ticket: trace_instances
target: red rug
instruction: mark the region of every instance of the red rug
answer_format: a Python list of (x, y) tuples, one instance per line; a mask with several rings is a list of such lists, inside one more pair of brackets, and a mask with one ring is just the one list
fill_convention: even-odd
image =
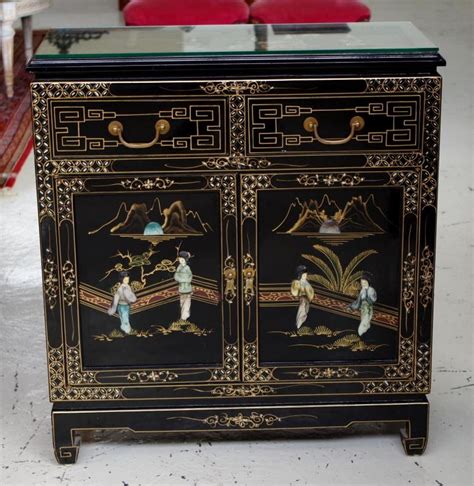
[[(23, 35), (22, 31), (15, 33), (14, 46), (14, 96), (10, 99), (6, 97), (4, 81), (3, 62), (0, 66), (0, 188), (11, 188), (14, 184), (17, 176), (30, 152), (32, 144), (30, 100), (30, 92), (29, 87), (32, 77), (25, 69), (25, 61)], [(37, 48), (47, 31), (34, 31), (33, 36), (33, 50)]]

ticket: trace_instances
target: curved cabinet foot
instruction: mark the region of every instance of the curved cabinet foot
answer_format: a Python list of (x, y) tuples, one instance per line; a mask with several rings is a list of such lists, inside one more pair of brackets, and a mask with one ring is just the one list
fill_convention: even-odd
[(54, 454), (59, 464), (72, 464), (76, 462), (78, 457), (81, 439), (79, 433), (71, 428), (64, 420), (64, 416), (58, 417), (53, 410), (52, 417), (52, 425)]
[(428, 424), (429, 416), (428, 407), (424, 407), (418, 411), (417, 415), (408, 421), (407, 422), (405, 428), (401, 429), (400, 434), (402, 444), (407, 455), (422, 455), (427, 445), (428, 437)]

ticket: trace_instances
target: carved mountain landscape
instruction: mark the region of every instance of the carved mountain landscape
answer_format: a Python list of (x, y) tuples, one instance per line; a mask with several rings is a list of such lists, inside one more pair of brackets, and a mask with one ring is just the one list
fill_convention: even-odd
[(297, 198), (290, 205), (282, 221), (272, 231), (298, 236), (312, 236), (320, 238), (333, 245), (340, 244), (350, 239), (363, 237), (368, 235), (384, 233), (383, 229), (375, 220), (386, 219), (384, 213), (377, 205), (373, 195), (369, 195), (365, 200), (362, 196), (354, 196), (341, 207), (325, 193), (321, 199), (311, 199), (304, 201)]
[(182, 235), (193, 235), (198, 236), (213, 230), (208, 223), (204, 222), (198, 212), (186, 209), (182, 201), (178, 200), (174, 201), (169, 207), (163, 208), (160, 200), (157, 196), (149, 209), (145, 203), (134, 203), (129, 207), (122, 201), (115, 216), (111, 219), (99, 227), (89, 232), (89, 234), (95, 234), (101, 232), (105, 232), (118, 235), (142, 235), (149, 236)]

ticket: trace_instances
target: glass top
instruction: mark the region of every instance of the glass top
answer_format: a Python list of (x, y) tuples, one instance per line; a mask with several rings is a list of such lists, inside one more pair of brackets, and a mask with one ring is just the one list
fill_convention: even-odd
[(186, 26), (108, 28), (100, 29), (61, 29), (49, 31), (36, 53), (34, 58), (106, 58), (110, 57), (169, 56), (257, 55), (274, 54), (331, 54), (437, 52), (438, 48), (431, 42), (410, 22), (363, 22), (343, 24), (276, 24), (272, 25), (256, 24)]

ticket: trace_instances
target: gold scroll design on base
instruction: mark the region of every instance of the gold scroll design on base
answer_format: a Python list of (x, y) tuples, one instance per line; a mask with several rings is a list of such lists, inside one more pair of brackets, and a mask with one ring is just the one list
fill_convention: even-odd
[(57, 273), (57, 264), (54, 257), (53, 252), (48, 248), (46, 252), (43, 269), (43, 278), (44, 296), (47, 304), (50, 310), (54, 309), (57, 303), (59, 292), (59, 281)]
[(419, 293), (421, 305), (426, 309), (431, 302), (433, 298), (434, 272), (434, 252), (430, 249), (428, 245), (425, 245), (421, 253), (420, 266), (420, 278), (421, 284)]
[[(430, 346), (426, 343), (419, 343), (416, 350), (416, 361), (414, 361), (414, 346), (412, 340), (408, 338), (402, 339), (401, 348), (400, 362), (398, 366), (390, 367), (385, 367), (385, 377), (391, 379), (389, 380), (368, 382), (364, 383), (363, 393), (429, 393), (431, 376), (430, 371)], [(391, 380), (395, 378), (411, 377), (413, 372), (413, 379), (403, 380)]]
[[(48, 347), (48, 364), (50, 388), (50, 399), (53, 401), (83, 401), (106, 400), (117, 400), (124, 399), (121, 388), (96, 386), (90, 387), (73, 387), (65, 382), (66, 372), (64, 362), (64, 349), (62, 344), (58, 347)], [(76, 353), (68, 353), (68, 363), (71, 361), (77, 362)], [(81, 381), (83, 377), (78, 377), (77, 381)]]
[(257, 341), (245, 343), (244, 348), (244, 359), (243, 363), (244, 371), (244, 381), (264, 381), (277, 380), (274, 376), (274, 368), (262, 368), (258, 367), (257, 345)]
[(401, 92), (405, 93), (418, 92), (423, 92), (425, 96), (423, 146), (423, 154), (403, 154), (399, 155), (387, 154), (375, 154), (367, 155), (367, 166), (374, 167), (392, 167), (414, 165), (420, 165), (423, 169), (421, 173), (422, 179), (422, 190), (421, 199), (423, 206), (435, 206), (437, 182), (437, 165), (439, 154), (441, 106), (441, 96), (442, 82), (441, 77), (427, 77), (425, 78), (378, 78), (366, 79), (366, 92), (373, 93), (388, 93)]
[[(110, 83), (69, 83), (31, 83), (34, 145), (40, 223), (46, 215), (55, 220), (53, 185), (53, 176), (58, 173), (67, 173), (71, 171), (84, 172), (84, 170), (79, 170), (82, 166), (75, 161), (54, 162), (50, 160), (49, 120), (48, 109), (48, 100), (54, 98), (82, 98), (105, 97), (110, 95)], [(110, 166), (109, 161), (86, 161), (89, 168), (88, 172), (106, 172)]]
[(269, 427), (282, 422), (287, 419), (302, 417), (318, 420), (318, 416), (306, 414), (299, 414), (280, 417), (274, 414), (266, 413), (261, 413), (253, 411), (248, 415), (241, 412), (234, 415), (227, 414), (226, 412), (212, 415), (205, 418), (187, 417), (183, 416), (179, 417), (169, 417), (168, 420), (186, 420), (199, 422), (214, 428), (245, 429), (256, 429)]

